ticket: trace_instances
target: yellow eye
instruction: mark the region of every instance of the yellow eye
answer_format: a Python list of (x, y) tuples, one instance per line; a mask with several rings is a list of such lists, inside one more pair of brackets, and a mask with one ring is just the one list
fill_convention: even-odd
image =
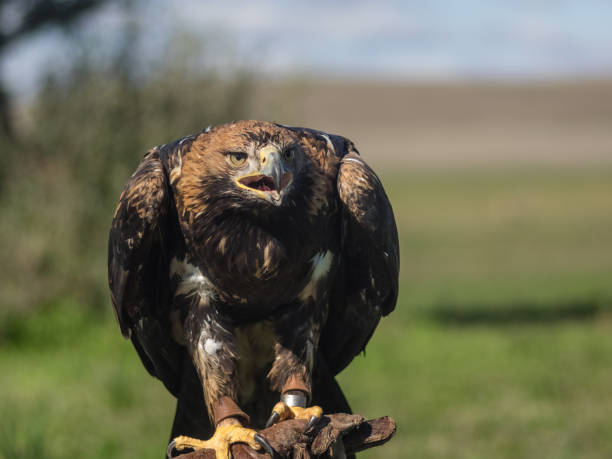
[(247, 161), (247, 155), (246, 153), (236, 152), (232, 152), (227, 155), (227, 157), (231, 165), (238, 167), (243, 166)]
[(295, 152), (293, 148), (289, 148), (282, 153), (283, 159), (286, 161), (292, 161), (294, 158)]

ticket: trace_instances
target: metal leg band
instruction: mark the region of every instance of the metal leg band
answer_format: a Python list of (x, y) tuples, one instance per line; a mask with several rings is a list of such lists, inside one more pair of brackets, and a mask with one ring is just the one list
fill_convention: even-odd
[(300, 391), (289, 391), (281, 394), (281, 401), (288, 406), (295, 407), (300, 407), (305, 408), (308, 402), (308, 398), (304, 392)]

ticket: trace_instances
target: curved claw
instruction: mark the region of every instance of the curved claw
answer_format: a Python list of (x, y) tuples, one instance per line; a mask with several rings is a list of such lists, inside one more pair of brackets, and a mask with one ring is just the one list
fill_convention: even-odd
[(174, 440), (172, 440), (168, 445), (167, 449), (166, 454), (167, 459), (170, 459), (174, 457), (172, 454), (174, 449), (176, 445), (176, 441)]
[(276, 411), (273, 411), (270, 417), (266, 423), (265, 428), (267, 428), (271, 426), (277, 422), (280, 418), (280, 414)]
[(314, 428), (321, 418), (313, 415), (309, 420), (304, 432), (304, 433), (308, 434), (311, 433)]
[[(257, 441), (268, 454), (273, 458), (279, 458), (278, 454), (265, 438), (258, 434), (255, 434), (254, 437), (255, 441)], [(273, 414), (276, 413), (275, 411)]]
[[(167, 449), (166, 454), (167, 459), (171, 459), (176, 457), (178, 456), (173, 455), (173, 452), (177, 451), (180, 453), (177, 455), (181, 455), (187, 452), (183, 449), (176, 450), (176, 443), (177, 445), (176, 439), (173, 439), (168, 445)], [(187, 451), (192, 450), (194, 449), (187, 447)]]

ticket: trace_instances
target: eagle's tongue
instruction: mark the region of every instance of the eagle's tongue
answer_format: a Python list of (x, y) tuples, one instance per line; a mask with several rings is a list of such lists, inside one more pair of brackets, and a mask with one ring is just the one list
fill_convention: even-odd
[(265, 177), (256, 183), (256, 188), (262, 191), (268, 192), (274, 190), (275, 188), (272, 179)]

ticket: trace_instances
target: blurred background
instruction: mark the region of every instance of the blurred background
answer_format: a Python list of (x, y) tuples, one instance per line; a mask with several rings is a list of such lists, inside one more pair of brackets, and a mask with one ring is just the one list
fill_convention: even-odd
[(290, 1), (232, 2), (113, 0), (1, 0), (0, 9), (0, 458), (159, 458), (166, 449), (175, 403), (159, 382), (147, 375), (130, 343), (123, 340), (112, 316), (106, 277), (106, 241), (113, 210), (122, 187), (148, 148), (227, 120), (255, 118), (311, 127), (350, 137), (382, 178), (395, 210), (401, 241), (401, 282), (398, 308), (378, 329), (366, 351), (339, 378), (355, 411), (370, 417), (392, 415), (398, 422), (397, 436), (386, 446), (362, 457), (433, 458), (612, 458), (612, 27), (612, 3), (602, 0), (521, 1)]

